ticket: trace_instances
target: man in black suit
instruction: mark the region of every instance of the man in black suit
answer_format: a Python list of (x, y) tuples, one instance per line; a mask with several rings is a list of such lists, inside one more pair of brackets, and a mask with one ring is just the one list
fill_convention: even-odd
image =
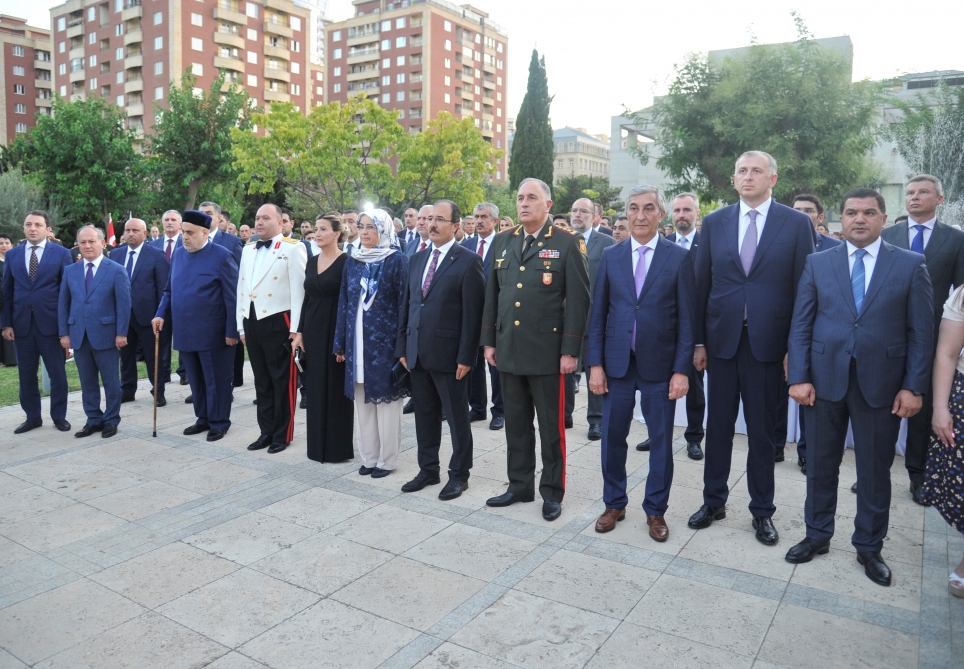
[[(501, 430), (504, 426), (504, 408), (500, 381), (497, 368), (488, 364), (484, 357), (484, 349), (480, 346), (474, 367), (469, 376), (470, 421), (485, 420), (487, 416), (488, 399), (486, 389), (486, 366), (491, 383), (492, 417), (489, 426), (491, 430)], [(495, 226), (499, 218), (499, 209), (495, 204), (486, 202), (474, 206), (474, 217), (476, 234), (471, 238), (463, 239), (462, 246), (478, 255), (482, 260), (485, 279), (488, 281), (492, 264), (492, 257), (489, 251), (496, 235)]]
[[(895, 247), (923, 253), (933, 288), (934, 320), (934, 345), (938, 335), (945, 302), (954, 288), (964, 284), (964, 233), (937, 220), (937, 209), (944, 199), (941, 181), (930, 175), (917, 175), (908, 182), (905, 189), (905, 206), (910, 220), (885, 229), (881, 238)], [(933, 409), (929, 388), (924, 394), (922, 410), (908, 420), (905, 464), (910, 480), (910, 491), (915, 502), (924, 505), (921, 488), (923, 482)]]
[(412, 395), (415, 400), (415, 417), (420, 471), (416, 477), (401, 487), (403, 492), (412, 492), (440, 483), (439, 451), (441, 440), (441, 415), (445, 415), (449, 424), (453, 450), (449, 466), (449, 480), (440, 493), (439, 499), (450, 500), (458, 497), (467, 489), (473, 446), (468, 407), (468, 375), (475, 365), (478, 352), (485, 295), (485, 279), (480, 256), (456, 243), (454, 234), (461, 221), (461, 212), (454, 202), (442, 200), (435, 204), (429, 231), (432, 247), (416, 254), (410, 265), (408, 289), (405, 293), (395, 353), (411, 374)]
[(880, 554), (888, 527), (891, 496), (890, 474), (901, 418), (910, 418), (920, 412), (923, 394), (928, 391), (934, 355), (934, 312), (932, 290), (923, 256), (883, 242), (881, 235), (886, 219), (884, 198), (874, 190), (859, 187), (844, 196), (841, 206), (841, 221), (846, 244), (809, 257), (798, 289), (789, 341), (788, 378), (791, 396), (801, 404), (810, 437), (805, 512), (806, 538), (787, 552), (786, 561), (797, 564), (811, 561), (814, 556), (827, 553), (834, 529), (839, 472), (849, 422), (853, 430), (858, 483), (857, 504), (852, 543), (869, 579), (883, 586), (891, 585), (891, 572)]
[(138, 378), (136, 352), (139, 344), (144, 354), (148, 375), (153, 387), (152, 393), (156, 394), (158, 407), (166, 406), (164, 376), (159, 369), (160, 379), (154, 379), (154, 359), (155, 338), (152, 323), (167, 284), (169, 267), (162, 252), (148, 244), (146, 223), (142, 219), (132, 218), (125, 223), (125, 237), (127, 244), (116, 248), (111, 259), (125, 268), (130, 284), (131, 311), (127, 334), (128, 345), (120, 349), (122, 403), (134, 401)]
[[(418, 212), (413, 208), (407, 208), (403, 214), (404, 218), (405, 230), (398, 235), (402, 246), (402, 250), (407, 252), (410, 244), (414, 243), (419, 237), (417, 226)], [(410, 256), (413, 254), (406, 254)]]
[(735, 423), (742, 398), (748, 435), (747, 482), (750, 495), (749, 508), (757, 539), (766, 545), (776, 545), (779, 536), (771, 518), (774, 512), (774, 426), (780, 390), (785, 371), (788, 335), (797, 285), (807, 257), (814, 249), (812, 224), (805, 215), (772, 200), (772, 189), (778, 178), (775, 158), (761, 151), (749, 151), (737, 159), (733, 181), (741, 201), (710, 214), (704, 220), (695, 261), (696, 291), (697, 295), (694, 362), (698, 370), (708, 369), (708, 411), (703, 505), (689, 520), (690, 529), (703, 529), (725, 516)]
[(605, 222), (602, 213), (602, 206), (597, 203), (593, 203), (593, 230), (611, 237), (613, 234), (612, 229), (602, 224)]

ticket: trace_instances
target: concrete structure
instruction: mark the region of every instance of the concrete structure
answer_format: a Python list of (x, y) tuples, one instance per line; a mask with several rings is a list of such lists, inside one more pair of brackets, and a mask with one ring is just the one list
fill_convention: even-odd
[(325, 27), (329, 22), (325, 19), (328, 0), (292, 0), (297, 6), (307, 8), (310, 12), (310, 19), (311, 50), (309, 54), (309, 59), (313, 65), (322, 65), (324, 61), (324, 37)]
[(554, 182), (565, 176), (583, 175), (608, 180), (610, 171), (610, 141), (608, 135), (589, 135), (585, 128), (564, 127), (553, 131), (554, 155)]
[[(504, 30), (489, 20), (486, 13), (469, 5), (457, 6), (443, 0), (354, 0), (355, 17), (328, 25), (326, 31), (326, 101), (342, 101), (363, 93), (386, 108), (400, 111), (400, 124), (413, 133), (424, 129), (428, 120), (444, 109), (459, 118), (472, 118), (484, 137), (498, 149), (506, 149), (506, 110), (508, 39)], [(495, 180), (501, 182), (507, 177), (503, 158), (496, 167)]]
[(35, 124), (36, 113), (49, 114), (51, 106), (52, 70), (49, 31), (27, 25), (25, 20), (0, 14), (0, 145), (8, 145), (18, 133), (24, 133)]
[(51, 9), (55, 93), (70, 99), (83, 99), (92, 94), (108, 98), (126, 110), (130, 128), (148, 129), (153, 125), (155, 102), (163, 105), (172, 81), (177, 82), (188, 68), (197, 76), (197, 87), (207, 90), (222, 68), (228, 73), (228, 81), (244, 87), (258, 106), (280, 101), (290, 102), (305, 111), (310, 104), (311, 87), (307, 85), (310, 44), (309, 10), (295, 5), (291, 0), (221, 0), (205, 3), (194, 0), (172, 0), (144, 3), (139, 0), (70, 0)]

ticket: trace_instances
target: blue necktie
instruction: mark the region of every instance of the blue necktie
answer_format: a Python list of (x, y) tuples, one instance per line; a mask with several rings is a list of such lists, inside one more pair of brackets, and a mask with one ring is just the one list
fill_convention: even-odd
[(132, 273), (134, 262), (134, 257), (137, 253), (133, 251), (128, 254), (128, 260), (126, 268), (129, 279), (132, 279)]
[(89, 293), (94, 276), (93, 271), (93, 263), (87, 263), (87, 269), (85, 277), (85, 290)]
[(863, 258), (867, 252), (863, 249), (859, 249), (855, 251), (856, 256), (852, 272), (852, 288), (855, 305), (858, 315), (860, 314), (864, 297), (865, 287), (865, 268)]
[(919, 232), (914, 238), (911, 245), (911, 250), (920, 254), (924, 254), (924, 230), (926, 228), (922, 225), (915, 225), (914, 228)]

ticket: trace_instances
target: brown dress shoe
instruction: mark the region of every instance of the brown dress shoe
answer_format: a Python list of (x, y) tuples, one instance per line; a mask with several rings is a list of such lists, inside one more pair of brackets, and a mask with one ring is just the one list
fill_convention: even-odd
[(596, 532), (603, 533), (611, 531), (615, 528), (617, 521), (622, 521), (625, 517), (625, 509), (613, 509), (607, 508), (596, 521), (595, 528)]
[(664, 542), (668, 539), (669, 531), (663, 515), (655, 516), (647, 515), (647, 523), (649, 526), (649, 534), (656, 542)]

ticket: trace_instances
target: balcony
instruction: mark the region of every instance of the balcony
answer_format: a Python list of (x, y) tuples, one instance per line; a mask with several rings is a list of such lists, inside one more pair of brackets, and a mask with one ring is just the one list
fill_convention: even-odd
[(264, 57), (273, 57), (288, 61), (291, 59), (290, 50), (287, 48), (264, 45)]
[(129, 117), (144, 116), (144, 107), (143, 103), (138, 103), (136, 104), (128, 104), (126, 108), (127, 116)]
[(420, 38), (416, 39), (412, 39), (409, 44), (410, 47), (422, 47), (424, 44), (424, 39)]
[(265, 102), (290, 102), (290, 95), (286, 92), (269, 90), (268, 88), (263, 91)]
[(35, 69), (45, 70), (52, 71), (53, 65), (52, 61), (46, 60), (34, 60), (34, 65)]
[(289, 12), (292, 7), (292, 3), (288, 0), (265, 0), (264, 4), (266, 7), (284, 12)]
[(67, 28), (66, 35), (68, 39), (76, 37), (84, 36), (84, 27), (81, 19), (81, 22), (75, 25), (73, 25)]
[(347, 57), (347, 65), (352, 65), (364, 62), (377, 61), (379, 58), (380, 51), (377, 49), (367, 50), (369, 51), (358, 52), (351, 54)]
[(239, 59), (226, 57), (216, 56), (214, 59), (214, 65), (218, 70), (222, 69), (244, 73), (245, 69), (245, 63)]
[(487, 73), (494, 74), (496, 69), (494, 63), (489, 65), (483, 58), (482, 70)]
[(70, 101), (81, 101), (81, 102), (86, 100), (86, 92), (83, 90), (71, 93), (70, 97)]
[(421, 54), (417, 54), (410, 57), (409, 61), (409, 65), (419, 65), (423, 64), (424, 60)]
[(377, 68), (366, 68), (365, 70), (357, 72), (351, 72), (347, 74), (347, 81), (350, 82), (376, 78), (379, 76), (379, 69)]
[(215, 19), (245, 26), (247, 25), (247, 17), (244, 13), (230, 9), (227, 9), (219, 6), (214, 8), (214, 12), (213, 15)]
[(143, 58), (142, 54), (138, 53), (128, 55), (124, 60), (124, 68), (127, 69), (135, 68), (139, 67), (143, 67)]
[(125, 22), (133, 19), (143, 17), (143, 12), (142, 8), (139, 3), (135, 6), (131, 6), (121, 12), (121, 21)]
[(415, 73), (409, 76), (409, 83), (421, 83), (423, 80), (423, 75), (420, 73)]
[(85, 50), (84, 45), (76, 48), (70, 49), (68, 53), (68, 59), (73, 60), (79, 58), (85, 58)]
[(456, 72), (455, 78), (471, 85), (474, 81), (474, 77), (470, 74), (466, 74), (463, 72)]
[(49, 98), (35, 98), (35, 105), (39, 107), (46, 108), (50, 108), (53, 101)]
[(245, 39), (239, 36), (227, 33), (216, 32), (214, 35), (214, 42), (217, 44), (241, 49), (245, 49)]
[(69, 76), (69, 80), (71, 83), (80, 82), (84, 82), (86, 79), (86, 71), (83, 69), (78, 69), (80, 70), (70, 72)]
[(125, 34), (123, 42), (125, 46), (137, 43), (141, 43), (143, 40), (143, 33), (140, 29), (136, 31), (130, 32)]
[(377, 42), (380, 34), (378, 30), (372, 30), (363, 33), (359, 33), (347, 40), (347, 46), (350, 47), (370, 43)]
[(290, 82), (291, 77), (289, 72), (281, 69), (271, 69), (265, 66), (264, 75), (265, 79), (275, 80), (279, 81)]
[(34, 84), (35, 88), (40, 89), (44, 89), (51, 90), (53, 83), (51, 79), (35, 79)]
[(289, 27), (284, 25), (279, 22), (265, 21), (263, 29), (265, 33), (283, 36), (289, 38), (289, 39), (293, 37), (293, 30)]
[(139, 78), (135, 80), (128, 80), (124, 85), (124, 90), (125, 94), (129, 94), (135, 92), (139, 92), (143, 91), (143, 80)]

